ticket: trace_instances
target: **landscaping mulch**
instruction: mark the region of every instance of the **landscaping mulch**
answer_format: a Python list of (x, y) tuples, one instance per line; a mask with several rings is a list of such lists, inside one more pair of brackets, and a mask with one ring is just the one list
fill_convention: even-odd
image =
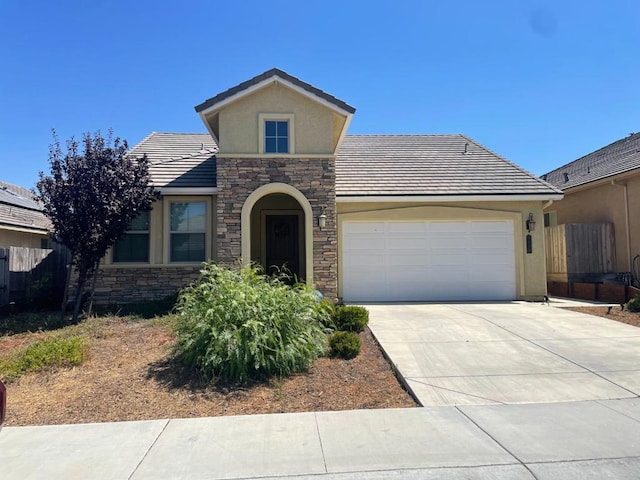
[(640, 312), (631, 312), (618, 306), (616, 306), (611, 308), (610, 313), (608, 307), (572, 307), (570, 310), (586, 313), (599, 316), (638, 327), (640, 327)]
[[(182, 369), (170, 361), (170, 351), (173, 339), (170, 327), (159, 322), (112, 317), (91, 319), (75, 328), (89, 339), (89, 358), (82, 366), (29, 373), (8, 384), (8, 412), (6, 425), (40, 425), (233, 415), (291, 412), (406, 407), (418, 406), (401, 386), (375, 340), (368, 329), (360, 334), (363, 343), (360, 355), (352, 360), (319, 358), (308, 372), (243, 386), (214, 385)], [(0, 359), (13, 351), (52, 333), (29, 333), (0, 337)]]

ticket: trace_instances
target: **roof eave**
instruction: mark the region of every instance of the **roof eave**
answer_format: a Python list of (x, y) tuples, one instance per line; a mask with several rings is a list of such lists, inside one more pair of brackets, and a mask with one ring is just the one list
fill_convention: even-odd
[(358, 203), (387, 202), (391, 203), (396, 202), (416, 202), (429, 203), (452, 202), (487, 201), (538, 201), (559, 200), (563, 198), (563, 193), (542, 193), (540, 194), (489, 194), (427, 195), (352, 195), (336, 194), (336, 201), (340, 203)]

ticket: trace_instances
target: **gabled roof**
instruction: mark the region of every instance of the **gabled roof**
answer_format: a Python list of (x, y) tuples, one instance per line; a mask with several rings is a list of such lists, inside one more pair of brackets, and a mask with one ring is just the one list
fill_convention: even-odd
[(277, 68), (273, 68), (217, 95), (196, 106), (195, 109), (198, 113), (208, 110), (224, 101), (240, 95), (244, 92), (265, 82), (271, 79), (282, 79), (312, 95), (350, 114), (355, 113), (355, 109), (343, 101)]
[(36, 202), (32, 193), (24, 188), (4, 182), (0, 182), (0, 227), (5, 226), (36, 231), (46, 233), (50, 226), (50, 222), (47, 217), (43, 214), (41, 205)]
[(160, 133), (153, 132), (131, 150), (128, 154), (137, 157), (146, 154), (150, 162), (149, 168), (152, 185), (156, 187), (216, 187), (216, 158), (217, 146), (209, 134)]
[(640, 133), (635, 133), (558, 168), (542, 176), (548, 182), (564, 190), (600, 180), (640, 168)]
[(559, 190), (491, 151), (464, 135), (347, 135), (336, 157), (336, 195), (341, 196), (469, 196), (530, 195), (543, 197), (561, 194)]
[[(358, 196), (502, 196), (530, 195), (542, 198), (562, 194), (559, 190), (496, 154), (464, 135), (347, 135), (336, 156), (336, 194), (341, 197)], [(153, 184), (159, 187), (207, 187), (216, 186), (215, 167), (215, 143), (208, 134), (154, 133), (130, 150), (133, 155), (147, 154), (152, 164), (150, 168)]]

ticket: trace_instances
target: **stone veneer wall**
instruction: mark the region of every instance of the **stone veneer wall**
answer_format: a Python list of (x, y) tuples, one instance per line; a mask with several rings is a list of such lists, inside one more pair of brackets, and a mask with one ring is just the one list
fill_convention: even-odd
[[(98, 273), (94, 298), (94, 303), (103, 305), (110, 304), (123, 304), (160, 299), (176, 293), (180, 289), (197, 278), (200, 270), (200, 265), (192, 266), (164, 266), (132, 267), (102, 267)], [(72, 297), (76, 290), (70, 290)]]
[[(217, 183), (218, 187), (217, 206), (218, 225), (217, 230), (218, 262), (235, 263), (241, 256), (241, 211), (247, 197), (257, 188), (270, 183), (283, 183), (295, 187), (308, 199), (313, 212), (313, 279), (315, 286), (328, 298), (337, 298), (337, 233), (335, 187), (335, 158), (293, 159), (281, 159), (275, 158), (261, 159), (222, 158), (217, 161)], [(323, 211), (327, 218), (326, 227), (320, 230), (317, 219)]]

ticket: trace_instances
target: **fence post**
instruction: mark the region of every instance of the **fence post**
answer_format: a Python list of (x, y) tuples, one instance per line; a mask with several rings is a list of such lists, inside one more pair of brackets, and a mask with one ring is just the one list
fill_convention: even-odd
[(9, 270), (9, 249), (5, 248), (0, 248), (0, 307), (9, 303), (9, 294), (10, 290), (9, 277), (10, 279)]

